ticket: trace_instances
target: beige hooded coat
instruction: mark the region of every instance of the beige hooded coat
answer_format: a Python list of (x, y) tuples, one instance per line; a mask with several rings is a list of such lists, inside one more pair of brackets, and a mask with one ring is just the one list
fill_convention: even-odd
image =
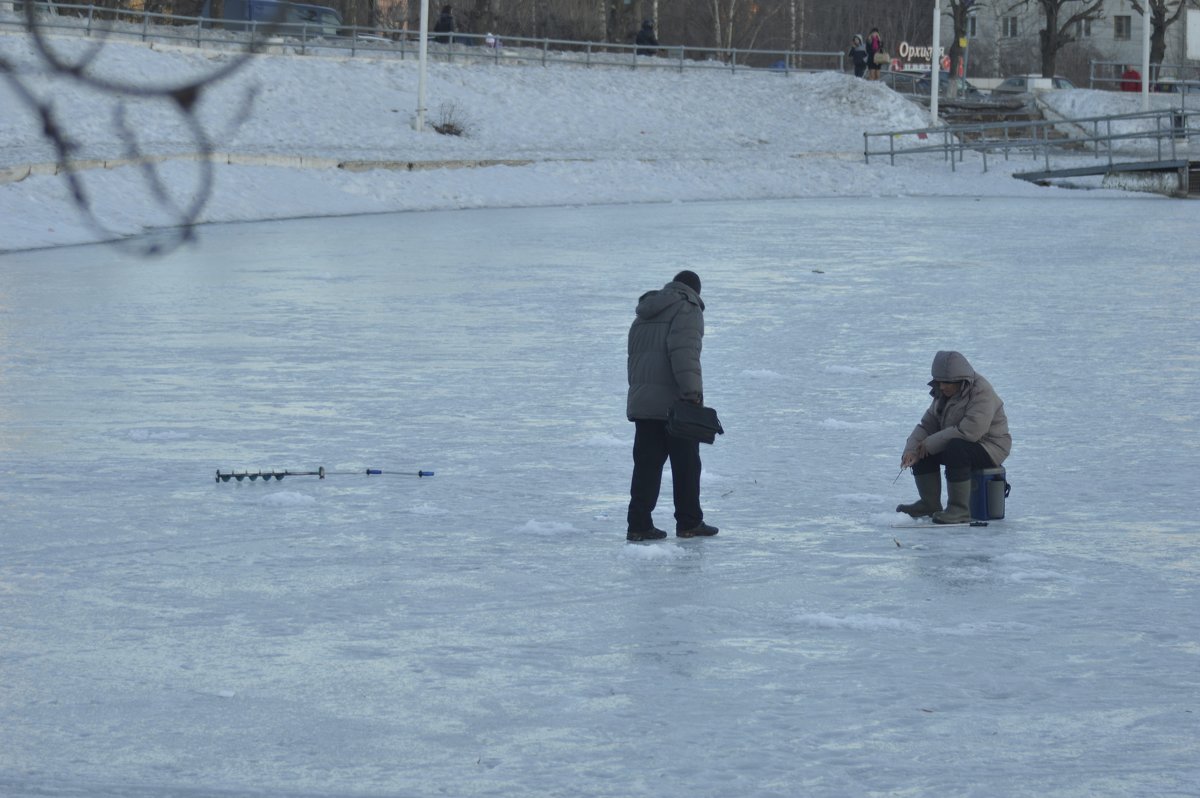
[[(919, 444), (924, 441), (926, 453), (932, 455), (940, 453), (952, 439), (960, 439), (981, 444), (995, 463), (1000, 466), (1010, 453), (1012, 444), (1003, 402), (988, 381), (974, 370), (963, 355), (954, 351), (940, 351), (935, 354), (931, 370), (933, 379), (929, 383), (934, 400), (906, 441), (905, 453), (915, 453)], [(963, 386), (956, 395), (948, 399), (941, 394), (937, 386), (937, 382), (960, 382)]]

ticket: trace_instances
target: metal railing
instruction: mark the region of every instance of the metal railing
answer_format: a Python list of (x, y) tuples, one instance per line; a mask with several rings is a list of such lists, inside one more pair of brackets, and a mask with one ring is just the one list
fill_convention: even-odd
[[(1183, 64), (1152, 64), (1150, 77), (1151, 91), (1172, 90), (1173, 85), (1182, 84), (1195, 87), (1195, 91), (1200, 92), (1200, 66)], [(1121, 76), (1130, 62), (1090, 61), (1089, 67), (1088, 87), (1095, 89), (1120, 90), (1124, 81)], [(1133, 66), (1140, 71), (1142, 65), (1138, 63)]]
[[(245, 49), (251, 45), (264, 52), (400, 59), (417, 58), (419, 33), (415, 30), (342, 25), (333, 30), (327, 24), (224, 20), (85, 5), (41, 2), (34, 4), (40, 29), (62, 35), (102, 36), (111, 39), (150, 41), (202, 48)], [(638, 54), (648, 48), (633, 44), (512, 36), (499, 37), (489, 34), (430, 34), (428, 52), (430, 60), (458, 63), (500, 63), (665, 69), (716, 69), (734, 72), (779, 73), (846, 70), (845, 52), (742, 49), (664, 45), (654, 48), (655, 55)], [(25, 12), (0, 13), (0, 31), (18, 32), (27, 26)], [(451, 39), (445, 43), (434, 40), (445, 35)], [(19, 9), (25, 4), (19, 1), (12, 4)]]
[[(1119, 159), (1125, 162), (1178, 160), (1190, 136), (1200, 129), (1200, 110), (1183, 110), (1174, 108), (1130, 114), (1057, 120), (999, 121), (894, 131), (864, 133), (864, 158), (869, 165), (871, 157), (887, 156), (892, 166), (898, 156), (941, 154), (956, 170), (956, 163), (962, 163), (967, 152), (980, 153), (986, 173), (988, 153), (1003, 153), (1006, 161), (1012, 152), (1025, 152), (1043, 160), (1047, 171), (1051, 170), (1051, 156), (1069, 154), (1075, 157), (1087, 152), (1094, 159), (1106, 158), (1110, 167)], [(886, 138), (886, 145), (872, 149), (872, 142)], [(1065, 135), (1060, 128), (1070, 129)]]

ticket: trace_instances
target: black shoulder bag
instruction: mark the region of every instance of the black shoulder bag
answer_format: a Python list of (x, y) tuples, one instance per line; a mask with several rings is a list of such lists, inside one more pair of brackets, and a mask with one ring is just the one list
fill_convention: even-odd
[(679, 399), (668, 412), (667, 433), (673, 436), (693, 440), (713, 445), (716, 435), (725, 434), (715, 409)]

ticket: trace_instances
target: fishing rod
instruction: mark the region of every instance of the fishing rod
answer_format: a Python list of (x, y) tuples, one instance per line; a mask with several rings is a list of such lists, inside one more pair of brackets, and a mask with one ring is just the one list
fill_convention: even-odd
[(215, 482), (228, 482), (232, 479), (241, 482), (247, 479), (253, 482), (261, 478), (265, 482), (273, 479), (280, 481), (287, 476), (316, 476), (322, 480), (331, 475), (401, 475), (414, 476), (421, 478), (434, 476), (436, 472), (428, 470), (419, 470), (414, 473), (410, 472), (388, 471), (375, 468), (368, 468), (364, 470), (346, 471), (328, 471), (321, 465), (314, 471), (269, 470), (247, 471), (240, 472), (232, 470), (224, 472), (217, 468)]

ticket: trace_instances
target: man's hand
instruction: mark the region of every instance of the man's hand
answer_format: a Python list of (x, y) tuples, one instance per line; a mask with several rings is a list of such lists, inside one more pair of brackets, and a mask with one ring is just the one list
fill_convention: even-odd
[(901, 469), (912, 467), (917, 462), (925, 458), (927, 453), (924, 441), (921, 441), (918, 445), (915, 451), (910, 451), (903, 453), (901, 461)]

